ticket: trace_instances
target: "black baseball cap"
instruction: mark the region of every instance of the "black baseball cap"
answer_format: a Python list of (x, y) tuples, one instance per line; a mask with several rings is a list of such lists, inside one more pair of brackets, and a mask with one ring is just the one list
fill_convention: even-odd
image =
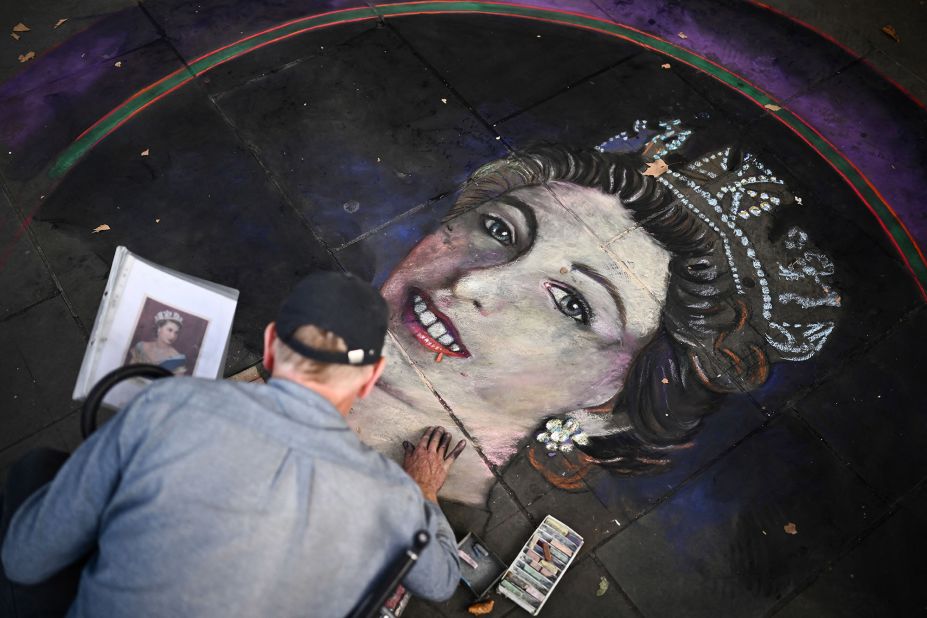
[[(304, 357), (328, 363), (358, 365), (372, 364), (380, 358), (387, 330), (388, 308), (384, 299), (374, 287), (350, 273), (319, 271), (306, 276), (290, 293), (281, 306), (276, 323), (277, 336), (289, 347)], [(333, 333), (342, 338), (347, 344), (348, 352), (323, 351), (307, 346), (296, 339), (295, 334), (298, 329), (309, 324)]]

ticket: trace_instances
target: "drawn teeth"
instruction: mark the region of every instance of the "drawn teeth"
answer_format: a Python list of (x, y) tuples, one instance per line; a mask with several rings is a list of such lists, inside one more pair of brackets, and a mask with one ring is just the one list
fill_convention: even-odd
[(447, 330), (443, 323), (438, 322), (428, 327), (427, 331), (431, 337), (436, 338), (446, 333)]
[(424, 311), (418, 315), (419, 320), (423, 326), (428, 327), (438, 321), (438, 319), (435, 314), (429, 311)]
[(454, 341), (453, 337), (449, 334), (444, 334), (437, 338), (439, 342), (444, 345), (448, 345), (454, 342)]
[(414, 305), (414, 310), (416, 314), (420, 314), (426, 310), (427, 309), (427, 305), (423, 302), (419, 302)]
[(456, 344), (453, 344), (449, 346), (449, 349), (454, 352), (459, 352), (461, 348), (460, 347), (460, 346)]

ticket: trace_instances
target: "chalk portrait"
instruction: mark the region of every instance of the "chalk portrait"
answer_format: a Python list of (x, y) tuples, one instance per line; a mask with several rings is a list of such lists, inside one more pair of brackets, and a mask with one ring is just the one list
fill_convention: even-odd
[[(646, 163), (669, 151), (658, 139), (638, 153), (552, 145), (539, 146), (484, 165), (471, 176), (439, 228), (422, 238), (388, 277), (381, 290), (391, 309), (390, 331), (421, 373), (419, 377), (394, 363), (384, 377), (381, 395), (355, 407), (348, 421), (378, 448), (394, 456), (390, 442), (428, 422), (429, 397), (421, 394), (420, 376), (440, 394), (493, 466), (502, 466), (526, 439), (535, 442), (536, 452), (569, 453), (579, 470), (600, 465), (620, 474), (656, 473), (672, 463), (668, 453), (696, 437), (703, 418), (716, 409), (726, 394), (762, 387), (774, 362), (810, 359), (827, 340), (839, 313), (840, 297), (829, 281), (835, 267), (800, 227), (774, 232), (773, 222), (789, 209), (807, 207), (776, 174), (751, 154), (722, 149), (657, 176), (644, 173)], [(449, 499), (479, 504), (490, 481), (470, 448), (470, 462), (457, 468), (442, 494)], [(396, 411), (387, 425), (377, 410), (385, 406)], [(544, 475), (568, 489), (572, 480)], [(545, 457), (531, 460), (543, 472)]]

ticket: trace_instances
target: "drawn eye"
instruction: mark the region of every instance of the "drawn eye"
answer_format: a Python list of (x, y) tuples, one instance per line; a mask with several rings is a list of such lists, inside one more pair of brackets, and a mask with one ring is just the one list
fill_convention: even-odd
[(546, 283), (545, 285), (560, 312), (576, 321), (584, 324), (588, 324), (592, 316), (591, 310), (588, 304), (580, 294), (568, 288), (566, 288), (550, 283)]
[(510, 245), (514, 244), (514, 232), (510, 226), (502, 219), (491, 215), (484, 215), (482, 219), (483, 225), (488, 234), (503, 245)]

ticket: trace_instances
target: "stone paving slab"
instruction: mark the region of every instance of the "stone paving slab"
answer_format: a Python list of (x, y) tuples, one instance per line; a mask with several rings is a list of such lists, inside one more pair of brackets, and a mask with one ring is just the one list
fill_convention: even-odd
[[(375, 29), (329, 52), (223, 94), (217, 103), (249, 145), (253, 147), (265, 166), (272, 170), (284, 190), (331, 248), (340, 246), (425, 201), (454, 190), (481, 161), (497, 157), (505, 151), (486, 128), (476, 121), (451, 93), (389, 29)], [(318, 149), (305, 149), (307, 143), (314, 143)], [(283, 96), (267, 96), (275, 92)]]
[(923, 375), (923, 367), (918, 349), (908, 343), (926, 339), (924, 311), (918, 310), (841, 373), (795, 404), (800, 413), (841, 457), (868, 482), (871, 487), (886, 500), (892, 501), (904, 495), (927, 475), (927, 455), (921, 447), (927, 439), (927, 418), (920, 405), (918, 386)]
[(851, 615), (863, 617), (918, 615), (927, 607), (927, 592), (920, 586), (909, 584), (920, 580), (927, 573), (922, 558), (925, 547), (925, 515), (927, 511), (927, 495), (922, 486), (854, 549), (843, 558), (828, 566), (816, 582), (796, 597), (775, 615), (784, 618), (797, 618), (807, 616), (826, 618)]
[(0, 416), (0, 450), (11, 445), (65, 416), (76, 407), (71, 398), (86, 341), (86, 333), (79, 326), (63, 298), (59, 295), (34, 305), (27, 311), (12, 316), (0, 322), (0, 347), (4, 351), (3, 378), (0, 382), (0, 401), (2, 405)]
[[(685, 606), (686, 616), (713, 616), (722, 606), (736, 616), (759, 616), (772, 609), (776, 600), (814, 576), (815, 571), (834, 558), (885, 509), (885, 505), (798, 420), (784, 415), (772, 422), (767, 429), (748, 440), (673, 497), (613, 539), (596, 553), (644, 615), (661, 616)], [(789, 534), (785, 528), (794, 523), (797, 533)]]
[(0, 221), (4, 222), (0, 230), (0, 246), (5, 247), (0, 255), (0, 286), (5, 292), (0, 299), (0, 318), (4, 318), (24, 310), (42, 300), (49, 298), (57, 292), (55, 285), (38, 249), (25, 229), (19, 216), (13, 209), (5, 195), (0, 195)]

